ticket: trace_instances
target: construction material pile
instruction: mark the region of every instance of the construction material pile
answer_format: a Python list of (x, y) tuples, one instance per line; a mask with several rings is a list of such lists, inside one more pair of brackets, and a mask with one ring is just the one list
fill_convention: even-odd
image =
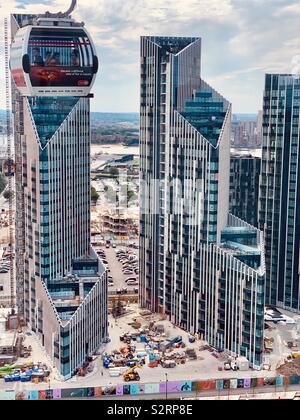
[(292, 376), (297, 375), (295, 376), (300, 376), (300, 358), (296, 358), (290, 357), (280, 366), (276, 369), (276, 371), (278, 375), (287, 376)]
[(94, 371), (94, 361), (97, 357), (97, 355), (95, 355), (91, 357), (87, 357), (85, 361), (81, 366), (82, 367), (78, 368), (76, 372), (77, 376), (81, 377), (85, 377), (86, 376)]
[(50, 376), (50, 371), (46, 365), (40, 363), (36, 365), (32, 364), (20, 365), (7, 365), (1, 368), (0, 369), (0, 377), (4, 379), (5, 382), (42, 382)]
[[(136, 327), (133, 331), (127, 332), (120, 335), (120, 339), (121, 345), (119, 349), (113, 350), (110, 354), (106, 353), (102, 355), (103, 367), (109, 370), (110, 376), (119, 376), (129, 369), (146, 366), (153, 368), (160, 366), (164, 368), (174, 368), (178, 365), (182, 365), (192, 360), (198, 360), (196, 350), (192, 347), (190, 348), (185, 344), (181, 335), (167, 336), (164, 325), (160, 323), (156, 323), (152, 321), (148, 322), (142, 328), (138, 319), (134, 318), (132, 323), (128, 324), (132, 327)], [(137, 377), (137, 374), (130, 370), (130, 375), (126, 375), (126, 378), (133, 377)], [(196, 340), (194, 336), (189, 336), (189, 343), (194, 344)]]

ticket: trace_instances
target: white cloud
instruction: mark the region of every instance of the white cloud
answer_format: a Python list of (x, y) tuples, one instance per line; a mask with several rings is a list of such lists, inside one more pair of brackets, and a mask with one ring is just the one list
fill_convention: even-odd
[[(139, 72), (139, 39), (141, 35), (198, 36), (203, 38), (202, 58), (204, 75), (216, 86), (221, 93), (235, 101), (235, 110), (251, 107), (250, 111), (255, 111), (255, 107), (260, 106), (264, 73), (274, 71), (291, 71), (293, 57), (300, 54), (299, 22), (300, 4), (295, 0), (109, 0), (78, 0), (78, 6), (73, 17), (85, 22), (96, 43), (101, 65), (101, 69), (95, 88), (99, 102), (94, 106), (101, 110), (138, 110)], [(12, 11), (16, 12), (41, 13), (49, 10), (54, 12), (67, 10), (71, 0), (56, 0), (52, 1), (42, 0), (0, 0), (0, 19)], [(120, 100), (114, 100), (119, 94)], [(0, 60), (1, 74), (3, 67)], [(252, 99), (248, 100), (249, 94)]]
[(291, 4), (277, 10), (274, 14), (274, 16), (279, 17), (286, 15), (291, 15), (300, 14), (300, 4), (298, 3), (294, 3), (296, 4)]

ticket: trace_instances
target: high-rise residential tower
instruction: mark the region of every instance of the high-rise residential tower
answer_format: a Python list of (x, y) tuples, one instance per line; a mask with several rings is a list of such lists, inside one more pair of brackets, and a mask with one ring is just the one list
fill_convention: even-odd
[(83, 24), (76, 22), (68, 15), (47, 13), (46, 15), (13, 15), (11, 19), (12, 27), (11, 62), (13, 106), (15, 127), (16, 179), (16, 270), (18, 309), (20, 314), (31, 328), (37, 334), (51, 359), (63, 378), (70, 378), (76, 370), (100, 345), (107, 337), (107, 278), (105, 269), (90, 245), (90, 106), (91, 90), (98, 68), (98, 61), (93, 43)]
[(140, 276), (140, 302), (143, 307), (168, 315), (175, 324), (193, 333), (198, 333), (213, 346), (248, 358), (252, 366), (260, 366), (262, 360), (264, 315), (264, 254), (262, 234), (256, 228), (229, 214), (230, 141), (231, 133), (231, 104), (200, 78), (201, 56), (201, 39), (195, 38), (141, 37), (141, 133), (140, 137), (141, 157)]
[(299, 138), (300, 128), (299, 118), (300, 112), (300, 77), (291, 75), (267, 74), (265, 82), (263, 121), (262, 173), (261, 175), (259, 224), (265, 235), (266, 263), (266, 302), (294, 311), (300, 311), (300, 290), (299, 286), (300, 264), (299, 251), (300, 229), (300, 164), (299, 160), (300, 152), (300, 142)]

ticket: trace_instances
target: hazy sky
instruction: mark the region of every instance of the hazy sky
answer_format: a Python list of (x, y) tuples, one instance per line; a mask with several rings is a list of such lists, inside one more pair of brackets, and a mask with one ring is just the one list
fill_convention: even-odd
[[(233, 103), (233, 110), (240, 113), (255, 112), (261, 107), (264, 77), (265, 72), (293, 72), (292, 60), (300, 53), (300, 2), (295, 0), (78, 0), (78, 6), (74, 18), (86, 21), (86, 26), (92, 35), (97, 47), (101, 67), (94, 90), (93, 110), (108, 112), (124, 112), (139, 111), (139, 37), (143, 35), (202, 36), (202, 77)], [(8, 12), (37, 12), (67, 10), (70, 0), (0, 0), (0, 17), (8, 16)], [(4, 74), (1, 68), (0, 81)]]

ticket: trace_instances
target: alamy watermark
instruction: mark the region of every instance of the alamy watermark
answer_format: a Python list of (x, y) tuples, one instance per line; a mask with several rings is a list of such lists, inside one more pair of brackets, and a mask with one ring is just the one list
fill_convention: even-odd
[(136, 179), (131, 176), (125, 171), (119, 171), (118, 175), (113, 180), (102, 178), (97, 181), (104, 185), (104, 190), (101, 194), (102, 198), (109, 204), (109, 208), (115, 212), (123, 212), (138, 204), (141, 215), (171, 215), (185, 217), (185, 222), (193, 224), (199, 222), (199, 217), (202, 213), (204, 190), (204, 183), (202, 179), (195, 179), (197, 180), (173, 178), (169, 181), (165, 179)]

